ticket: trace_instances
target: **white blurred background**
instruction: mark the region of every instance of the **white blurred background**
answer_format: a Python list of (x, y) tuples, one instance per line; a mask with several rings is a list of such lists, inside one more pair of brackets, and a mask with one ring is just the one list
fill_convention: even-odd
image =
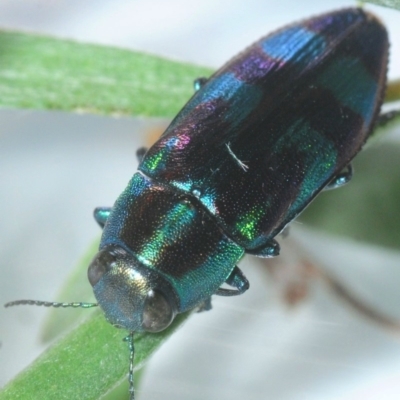
[[(242, 266), (252, 285), (249, 293), (234, 299), (215, 299), (213, 311), (194, 316), (150, 361), (138, 398), (187, 400), (208, 399), (398, 399), (400, 395), (400, 341), (350, 310), (322, 285), (316, 285), (308, 299), (294, 310), (290, 310), (279, 300), (279, 292), (258, 263), (248, 258)], [(62, 113), (0, 110), (0, 205), (2, 211), (0, 237), (0, 304), (15, 299), (28, 298), (50, 300), (55, 298), (70, 269), (100, 232), (92, 217), (94, 206), (111, 205), (128, 181), (136, 166), (135, 149), (144, 143), (144, 128), (151, 122), (126, 118), (110, 118)], [(90, 0), (38, 1), (0, 0), (0, 28), (26, 31), (144, 51), (175, 59), (216, 67), (262, 35), (287, 23), (336, 8), (355, 5), (345, 1), (243, 0), (193, 2), (174, 0), (166, 1)], [(313, 252), (316, 247), (318, 255), (325, 254), (324, 263), (371, 303), (394, 315), (400, 303), (397, 287), (400, 282), (400, 254), (337, 238), (329, 238), (293, 228), (294, 234)], [(4, 384), (42, 351), (38, 336), (45, 311), (39, 308), (24, 307), (6, 310), (0, 307), (0, 385)], [(390, 77), (400, 77), (400, 14), (395, 11), (368, 5), (368, 9), (377, 13), (387, 25), (392, 39)], [(65, 301), (86, 301), (73, 298)]]

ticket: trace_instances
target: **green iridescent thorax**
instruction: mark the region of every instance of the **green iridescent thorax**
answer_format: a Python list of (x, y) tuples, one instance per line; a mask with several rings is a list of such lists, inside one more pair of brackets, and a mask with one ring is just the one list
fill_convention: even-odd
[(144, 267), (155, 272), (173, 288), (179, 301), (178, 310), (180, 312), (196, 307), (211, 296), (225, 281), (245, 251), (225, 235), (205, 208), (195, 198), (170, 187), (155, 182), (137, 172), (115, 204), (104, 229), (100, 249), (113, 245), (121, 246), (128, 252)]

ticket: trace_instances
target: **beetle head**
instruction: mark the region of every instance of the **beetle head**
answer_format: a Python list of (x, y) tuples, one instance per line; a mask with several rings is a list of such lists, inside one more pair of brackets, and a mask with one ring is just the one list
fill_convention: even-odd
[(170, 325), (177, 311), (177, 301), (172, 288), (168, 282), (156, 271), (144, 266), (123, 248), (118, 246), (109, 246), (97, 252), (88, 269), (88, 278), (93, 288), (96, 298), (108, 321), (115, 326), (126, 329), (132, 332), (157, 332), (163, 330)]

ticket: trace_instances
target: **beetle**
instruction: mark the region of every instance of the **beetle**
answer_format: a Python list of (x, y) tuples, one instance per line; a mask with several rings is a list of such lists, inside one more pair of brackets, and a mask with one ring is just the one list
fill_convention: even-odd
[[(243, 294), (249, 287), (249, 282), (236, 265), (245, 253), (265, 258), (279, 255), (279, 244), (274, 238), (323, 190), (342, 186), (352, 178), (351, 160), (361, 149), (376, 125), (390, 119), (393, 115), (379, 114), (385, 90), (388, 55), (388, 36), (385, 28), (375, 16), (359, 8), (350, 8), (332, 12), (290, 25), (262, 38), (226, 64), (208, 79), (200, 78), (195, 81), (195, 93), (155, 144), (148, 149), (139, 149), (137, 153), (140, 162), (137, 171), (113, 206), (95, 208), (94, 217), (103, 230), (99, 251), (88, 268), (88, 277), (98, 303), (79, 303), (83, 307), (100, 306), (109, 322), (115, 326), (129, 331), (130, 359), (129, 375), (131, 399), (134, 398), (133, 375), (134, 342), (133, 332), (159, 332), (168, 327), (177, 314), (190, 310), (210, 310), (212, 295), (233, 296)], [(30, 304), (56, 306), (76, 306), (77, 303), (61, 303), (21, 300), (5, 305)], [(220, 288), (224, 283), (232, 288)]]

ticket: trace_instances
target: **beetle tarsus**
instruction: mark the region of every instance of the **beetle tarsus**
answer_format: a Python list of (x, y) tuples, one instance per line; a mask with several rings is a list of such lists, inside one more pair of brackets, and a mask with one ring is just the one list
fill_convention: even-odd
[(272, 239), (272, 240), (262, 247), (261, 247), (254, 249), (250, 249), (246, 250), (246, 253), (257, 257), (264, 258), (270, 258), (278, 256), (280, 252), (280, 246), (278, 242), (276, 240)]
[(196, 79), (195, 78), (194, 83), (193, 82), (195, 92), (196, 92), (202, 88), (207, 81), (208, 79), (204, 77), (200, 77)]
[(249, 281), (247, 279), (244, 275), (242, 271), (236, 266), (235, 267), (225, 282), (228, 285), (236, 288), (235, 290), (229, 289), (219, 288), (215, 294), (222, 296), (234, 296), (242, 294), (249, 289), (250, 285)]
[(111, 207), (98, 207), (94, 209), (93, 215), (96, 221), (103, 230), (104, 227), (106, 222), (111, 211)]
[(141, 147), (137, 149), (136, 154), (137, 159), (139, 163), (141, 162), (148, 149), (149, 148), (143, 147)]
[(198, 314), (200, 312), (206, 311), (210, 311), (212, 308), (211, 295), (210, 297), (206, 299), (198, 306), (197, 310)]
[(343, 186), (348, 183), (352, 179), (353, 173), (353, 169), (352, 164), (349, 164), (325, 186), (324, 190), (329, 190), (338, 188)]

